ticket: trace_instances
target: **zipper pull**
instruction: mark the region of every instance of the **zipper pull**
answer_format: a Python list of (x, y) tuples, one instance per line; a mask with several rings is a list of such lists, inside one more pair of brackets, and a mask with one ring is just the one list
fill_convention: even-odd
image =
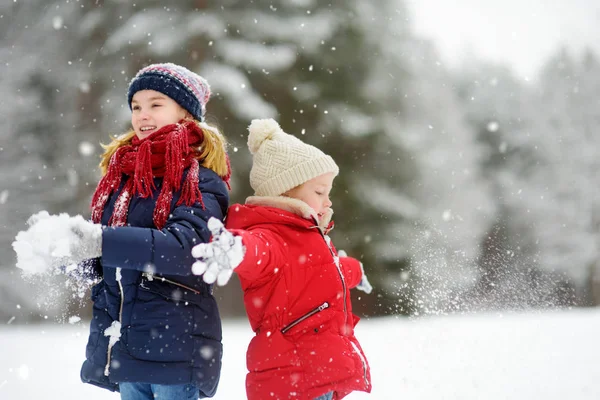
[[(147, 290), (150, 289), (146, 286), (145, 285), (145, 281), (146, 280), (142, 279), (139, 284), (139, 288), (140, 287)], [(148, 277), (146, 273), (144, 273), (143, 272), (142, 277), (148, 279)]]

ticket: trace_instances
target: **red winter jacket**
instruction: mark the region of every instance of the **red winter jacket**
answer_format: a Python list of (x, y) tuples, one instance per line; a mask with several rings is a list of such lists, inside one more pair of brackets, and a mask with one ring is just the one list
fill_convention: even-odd
[[(330, 391), (335, 391), (334, 399), (341, 399), (354, 390), (371, 392), (370, 372), (366, 358), (354, 334), (354, 328), (359, 318), (352, 313), (349, 289), (355, 287), (363, 277), (359, 263), (355, 258), (345, 257), (339, 258), (324, 229), (315, 224), (314, 211), (302, 201), (284, 197), (250, 197), (244, 205), (231, 205), (226, 221), (226, 227), (242, 237), (246, 250), (244, 261), (234, 270), (239, 276), (244, 293), (244, 301), (250, 324), (256, 335), (250, 343), (247, 353), (247, 367), (249, 371), (246, 382), (248, 400), (283, 399), (311, 400)], [(320, 225), (329, 223), (329, 214)]]

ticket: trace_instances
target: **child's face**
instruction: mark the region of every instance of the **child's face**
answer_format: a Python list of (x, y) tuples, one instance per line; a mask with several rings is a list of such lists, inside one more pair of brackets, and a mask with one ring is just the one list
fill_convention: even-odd
[(142, 90), (135, 93), (132, 99), (132, 113), (131, 120), (134, 131), (139, 139), (143, 139), (159, 129), (167, 125), (176, 123), (188, 115), (187, 111), (171, 98), (159, 92), (152, 90)]
[(304, 201), (307, 204), (315, 211), (320, 219), (327, 210), (331, 207), (332, 203), (329, 198), (329, 195), (332, 188), (334, 177), (335, 177), (333, 173), (326, 173), (310, 180), (286, 193), (287, 196)]

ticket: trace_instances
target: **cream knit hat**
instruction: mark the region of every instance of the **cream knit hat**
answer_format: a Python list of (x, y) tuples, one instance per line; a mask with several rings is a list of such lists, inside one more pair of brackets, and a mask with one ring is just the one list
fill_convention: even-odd
[(331, 157), (315, 147), (304, 143), (299, 139), (282, 131), (277, 122), (272, 119), (254, 119), (249, 126), (248, 148), (253, 155), (253, 163), (250, 173), (250, 185), (254, 190), (256, 196), (278, 196), (316, 177), (329, 172), (333, 172), (335, 177), (339, 172), (339, 168)]

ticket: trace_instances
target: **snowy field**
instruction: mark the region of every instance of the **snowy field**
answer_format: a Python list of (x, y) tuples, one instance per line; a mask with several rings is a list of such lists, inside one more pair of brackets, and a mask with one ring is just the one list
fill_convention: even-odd
[[(371, 364), (374, 388), (372, 394), (352, 393), (347, 400), (370, 399), (487, 399), (562, 399), (583, 400), (600, 399), (600, 309), (540, 313), (500, 314), (424, 318), (420, 319), (386, 318), (363, 320), (358, 325), (357, 333)], [(79, 382), (79, 372), (87, 337), (87, 323), (81, 322), (74, 325), (1, 326), (0, 331), (0, 400), (28, 399), (85, 400), (119, 399), (119, 395)], [(245, 350), (252, 333), (245, 321), (229, 320), (224, 323), (224, 342), (225, 350), (221, 383), (215, 399), (244, 399)]]

